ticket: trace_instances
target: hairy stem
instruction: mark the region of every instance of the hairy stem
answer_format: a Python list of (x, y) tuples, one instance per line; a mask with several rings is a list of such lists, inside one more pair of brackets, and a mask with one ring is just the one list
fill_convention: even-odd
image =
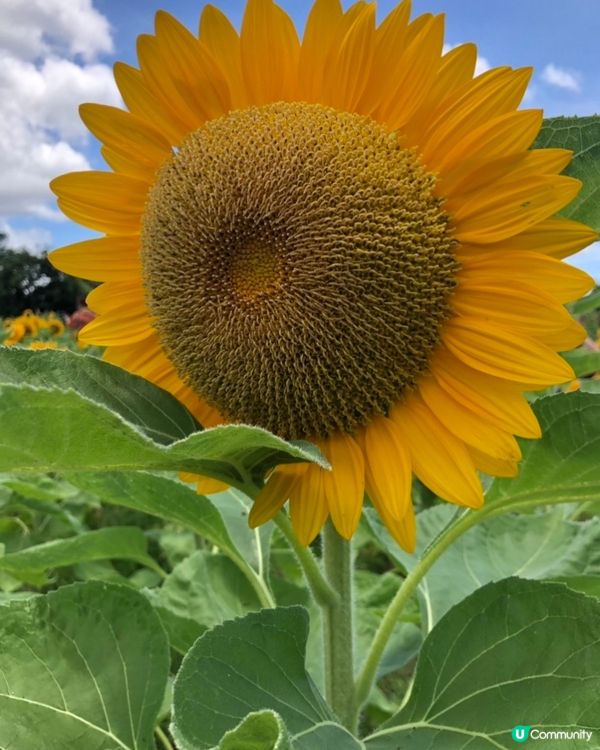
[(328, 702), (344, 726), (352, 732), (355, 730), (355, 717), (353, 711), (353, 659), (354, 655), (353, 632), (353, 565), (351, 543), (340, 536), (329, 521), (323, 532), (323, 555), (325, 574), (330, 587), (337, 593), (337, 602), (323, 608), (323, 628), (325, 661), (326, 695)]
[(280, 512), (275, 518), (275, 522), (295, 554), (301, 567), (310, 590), (315, 600), (320, 607), (328, 607), (334, 605), (337, 600), (337, 593), (330, 585), (324, 576), (320, 566), (309, 547), (302, 545), (298, 540), (294, 532), (288, 517), (284, 512)]

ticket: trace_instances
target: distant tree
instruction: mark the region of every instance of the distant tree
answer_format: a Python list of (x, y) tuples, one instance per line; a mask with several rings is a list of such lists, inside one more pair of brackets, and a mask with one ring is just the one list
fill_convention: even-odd
[(36, 312), (54, 311), (59, 313), (70, 314), (81, 305), (93, 285), (66, 275), (55, 269), (48, 260), (46, 252), (37, 257), (23, 249), (13, 249), (7, 246), (7, 235), (0, 233), (0, 317), (12, 317), (18, 315), (25, 309), (31, 309)]

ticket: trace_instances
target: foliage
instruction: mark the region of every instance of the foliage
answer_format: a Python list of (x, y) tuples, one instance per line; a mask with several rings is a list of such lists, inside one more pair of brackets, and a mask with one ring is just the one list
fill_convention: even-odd
[[(284, 516), (253, 531), (246, 524), (251, 502), (274, 465), (301, 460), (328, 465), (314, 445), (287, 442), (256, 428), (236, 424), (203, 431), (189, 412), (168, 393), (91, 355), (93, 351), (28, 351), (32, 335), (0, 351), (0, 639), (0, 747), (43, 750), (76, 747), (104, 750), (439, 750), (511, 748), (514, 725), (571, 732), (600, 732), (600, 500), (600, 399), (597, 338), (600, 301), (597, 291), (571, 307), (588, 328), (589, 341), (568, 356), (578, 375), (568, 394), (554, 388), (532, 402), (544, 433), (539, 441), (520, 440), (523, 458), (518, 478), (487, 480), (486, 502), (479, 511), (456, 509), (415, 487), (419, 546), (414, 556), (402, 551), (370, 508), (355, 539), (355, 713), (361, 717), (359, 726), (336, 714), (325, 698), (321, 626), (334, 606), (320, 586), (321, 549), (298, 548)], [(591, 186), (571, 215), (594, 219), (595, 177), (585, 149), (595, 150), (595, 122), (552, 122), (540, 136), (551, 147), (566, 134), (581, 143), (574, 169), (586, 169)], [(232, 489), (204, 497), (178, 473), (194, 472), (228, 482)], [(591, 746), (572, 738), (564, 747)]]
[(22, 310), (48, 311), (52, 310), (65, 314), (70, 314), (82, 304), (91, 287), (88, 283), (63, 274), (53, 267), (48, 260), (46, 252), (38, 256), (23, 250), (9, 248), (6, 244), (6, 236), (0, 233), (0, 317), (12, 317), (20, 314)]

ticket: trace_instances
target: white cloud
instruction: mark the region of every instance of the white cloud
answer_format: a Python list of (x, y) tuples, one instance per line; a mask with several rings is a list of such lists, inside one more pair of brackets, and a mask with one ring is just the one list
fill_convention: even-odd
[(48, 184), (53, 177), (65, 172), (90, 168), (83, 149), (86, 142), (86, 131), (78, 116), (78, 105), (85, 100), (118, 105), (120, 100), (109, 66), (94, 61), (97, 54), (112, 49), (108, 20), (92, 7), (91, 0), (1, 0), (3, 21), (0, 31), (0, 100), (3, 106), (0, 121), (0, 216), (27, 215), (59, 219)]
[(0, 48), (21, 59), (34, 60), (55, 52), (70, 57), (79, 56), (88, 61), (96, 58), (99, 53), (111, 52), (113, 48), (109, 22), (104, 16), (93, 7), (92, 0), (2, 0), (2, 24), (0, 28)]
[(0, 234), (6, 235), (7, 239), (7, 246), (14, 249), (25, 249), (36, 254), (52, 246), (52, 234), (47, 230), (38, 228), (24, 229), (16, 229), (4, 221), (0, 221)]
[(566, 70), (551, 63), (546, 65), (541, 74), (542, 80), (550, 85), (577, 93), (581, 91), (579, 76), (576, 72)]

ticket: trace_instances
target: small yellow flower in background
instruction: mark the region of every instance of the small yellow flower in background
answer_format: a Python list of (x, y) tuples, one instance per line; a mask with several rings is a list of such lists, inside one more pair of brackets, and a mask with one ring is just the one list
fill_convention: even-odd
[[(267, 522), (289, 499), (290, 517), (300, 541), (310, 543), (329, 516), (340, 534), (348, 539), (357, 528), (365, 491), (398, 542), (410, 551), (415, 546), (415, 519), (411, 499), (412, 473), (445, 500), (474, 508), (484, 501), (478, 470), (497, 476), (514, 476), (521, 454), (514, 435), (536, 439), (541, 430), (522, 393), (573, 380), (573, 371), (557, 353), (577, 346), (586, 334), (562, 306), (590, 290), (593, 282), (586, 274), (560, 261), (597, 239), (591, 228), (553, 215), (571, 201), (581, 187), (577, 180), (561, 175), (572, 154), (561, 149), (529, 150), (543, 120), (541, 110), (518, 110), (532, 70), (499, 68), (475, 77), (476, 47), (470, 43), (443, 53), (443, 16), (425, 15), (410, 21), (410, 2), (403, 2), (377, 27), (374, 4), (357, 3), (344, 12), (337, 0), (316, 0), (301, 42), (290, 18), (270, 0), (249, 0), (239, 36), (222, 12), (209, 5), (203, 10), (198, 38), (165, 12), (157, 13), (155, 34), (138, 38), (139, 69), (118, 62), (114, 75), (128, 111), (102, 105), (82, 105), (82, 119), (103, 144), (102, 153), (112, 171), (71, 173), (51, 183), (66, 216), (106, 236), (54, 252), (52, 262), (63, 271), (104, 283), (90, 294), (87, 304), (99, 316), (82, 330), (82, 341), (107, 347), (105, 358), (162, 386), (182, 401), (206, 427), (225, 422), (256, 423), (286, 438), (315, 440), (332, 465), (331, 473), (312, 465), (285, 466), (275, 470), (253, 505), (251, 525)], [(219, 488), (213, 480), (197, 484), (204, 493)]]
[(50, 313), (47, 318), (39, 318), (40, 323), (40, 327), (44, 328), (50, 331), (53, 335), (58, 336), (62, 335), (65, 330), (65, 326), (63, 322), (57, 317), (55, 313)]
[(2, 342), (3, 345), (8, 346), (12, 346), (20, 342), (26, 336), (27, 332), (26, 325), (17, 319), (10, 322), (8, 329), (8, 335)]
[(58, 344), (54, 341), (35, 341), (30, 343), (28, 347), (31, 350), (40, 350), (55, 349), (59, 349)]
[(568, 393), (573, 392), (575, 392), (581, 389), (581, 382), (578, 378), (569, 383), (568, 386), (563, 390)]

